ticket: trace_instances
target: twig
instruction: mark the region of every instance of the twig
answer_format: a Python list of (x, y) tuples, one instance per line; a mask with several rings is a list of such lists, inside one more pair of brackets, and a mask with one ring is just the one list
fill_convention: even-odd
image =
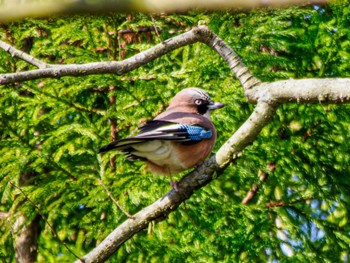
[(312, 134), (313, 132), (321, 122), (321, 120), (319, 120), (314, 124), (313, 124), (311, 128), (308, 130), (307, 130), (302, 139), (302, 142), (306, 142)]
[(111, 199), (125, 215), (130, 219), (134, 219), (134, 216), (127, 212), (119, 203), (114, 197), (106, 186), (103, 182), (102, 179), (97, 180), (99, 181), (99, 182), (103, 187), (107, 193), (108, 195)]
[[(158, 36), (158, 32), (162, 32), (163, 30), (159, 28), (158, 29), (155, 25), (155, 23), (153, 27), (141, 27), (136, 30), (136, 31), (132, 29), (119, 30), (118, 33), (119, 34), (135, 33), (139, 33), (155, 31)], [(151, 15), (152, 21), (153, 19)]]
[[(259, 189), (259, 185), (255, 183), (254, 183), (251, 188), (248, 192), (245, 197), (242, 201), (242, 204), (248, 204), (255, 196)], [(269, 175), (265, 172), (261, 170), (258, 171), (259, 181), (260, 181), (259, 184), (265, 182), (268, 176)], [(272, 172), (275, 170), (276, 166), (276, 164), (274, 163), (271, 163), (267, 164), (267, 169)]]
[(265, 205), (269, 208), (272, 208), (276, 207), (285, 206), (285, 202), (283, 201), (273, 201), (268, 203)]
[(266, 204), (267, 207), (270, 208), (279, 207), (283, 206), (288, 207), (286, 206), (290, 207), (294, 204), (302, 202), (306, 202), (308, 200), (304, 198), (300, 198), (300, 199), (291, 200), (287, 202), (283, 201), (272, 201)]
[(256, 194), (259, 189), (259, 186), (257, 184), (253, 184), (251, 188), (248, 192), (245, 197), (242, 201), (242, 204), (247, 204), (254, 198)]
[(50, 65), (42, 61), (35, 58), (24, 52), (19, 50), (12, 46), (0, 40), (0, 48), (1, 48), (10, 54), (11, 54), (12, 57), (16, 57), (21, 59), (32, 65), (33, 65), (40, 69), (54, 67), (54, 65)]
[(13, 187), (19, 190), (24, 197), (33, 205), (40, 215), (47, 225), (48, 225), (52, 232), (54, 236), (59, 242), (63, 244), (63, 245), (71, 254), (82, 262), (85, 262), (84, 259), (83, 259), (78, 256), (67, 246), (66, 242), (62, 241), (59, 237), (57, 233), (53, 227), (48, 221), (44, 214), (41, 211), (37, 205), (24, 193), (22, 189), (10, 181), (9, 184)]
[[(117, 132), (117, 127), (116, 129), (117, 123), (115, 122), (117, 122), (116, 118), (110, 118), (110, 129), (111, 141), (113, 141), (117, 140), (118, 135)], [(110, 94), (109, 99), (110, 97), (110, 106), (111, 108), (115, 107), (116, 101), (116, 97), (114, 93), (115, 89), (116, 91), (116, 86), (112, 85), (111, 85), (109, 89)], [(116, 157), (115, 156), (111, 156), (113, 157), (110, 157), (110, 165), (112, 169), (115, 169), (115, 161)]]
[(152, 15), (149, 16), (151, 17), (154, 27), (154, 31), (155, 29), (156, 34), (161, 42), (162, 44), (163, 42), (163, 40), (160, 35), (158, 30), (160, 30), (160, 29), (156, 27), (156, 21)]

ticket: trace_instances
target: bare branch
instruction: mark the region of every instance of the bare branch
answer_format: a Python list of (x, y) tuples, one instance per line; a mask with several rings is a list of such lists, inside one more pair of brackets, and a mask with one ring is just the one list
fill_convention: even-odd
[[(248, 204), (255, 196), (259, 189), (259, 184), (255, 183), (254, 183), (246, 195), (244, 199), (243, 199), (241, 203), (244, 204)], [(259, 170), (258, 173), (260, 184), (266, 181), (268, 174), (265, 172), (261, 170)], [(269, 164), (268, 166), (270, 166)]]
[(0, 48), (1, 48), (10, 54), (11, 54), (12, 57), (17, 57), (39, 68), (45, 68), (52, 67), (53, 65), (50, 66), (50, 65), (33, 57), (26, 53), (17, 49), (14, 47), (0, 40)]
[(341, 103), (350, 102), (350, 78), (326, 78), (322, 79), (301, 79), (297, 80), (291, 79), (289, 80), (277, 81), (270, 83), (263, 83), (249, 90), (244, 91), (249, 102), (254, 103), (258, 102), (261, 99), (272, 102), (272, 101), (280, 103), (292, 102), (309, 103)]
[[(163, 30), (162, 29), (155, 26), (150, 26), (152, 27), (140, 27), (136, 30), (132, 29), (119, 30), (118, 33), (118, 34), (123, 35), (121, 34), (135, 33), (139, 33), (155, 31), (157, 36), (159, 37), (159, 32), (163, 32)], [(154, 23), (152, 15), (151, 18)]]
[(270, 202), (265, 205), (269, 208), (273, 208), (276, 207), (284, 206), (286, 205), (284, 201), (272, 201), (274, 202)]
[[(86, 13), (133, 12), (181, 12), (193, 9), (220, 10), (227, 9), (236, 9), (240, 8), (249, 9), (261, 7), (280, 7), (290, 5), (307, 4), (306, 0), (208, 0), (204, 1), (184, 0), (140, 0), (128, 1), (124, 0), (104, 1), (65, 0), (47, 1), (27, 1), (19, 3), (15, 0), (1, 0), (0, 19), (1, 22), (6, 22), (20, 18), (33, 16), (38, 17), (77, 13)], [(317, 3), (322, 4), (330, 2), (326, 0), (312, 0), (313, 5)]]
[(257, 85), (260, 84), (260, 80), (259, 80), (252, 75), (247, 67), (243, 63), (241, 59), (233, 50), (230, 46), (229, 46), (221, 39), (208, 28), (204, 26), (200, 26), (197, 30), (195, 29), (198, 36), (198, 41), (205, 43), (207, 45), (213, 49), (226, 61), (230, 68), (233, 73), (240, 82), (244, 89), (244, 90), (248, 90)]
[(83, 76), (93, 74), (111, 74), (122, 75), (143, 65), (152, 61), (157, 58), (178, 48), (193, 43), (197, 41), (195, 34), (194, 35), (192, 30), (179, 36), (173, 38), (163, 43), (157, 45), (152, 48), (138, 54), (122, 61), (114, 62), (116, 61), (108, 62), (99, 62), (83, 64), (79, 65), (73, 64), (62, 65), (52, 68), (48, 68), (16, 73), (4, 74), (0, 74), (0, 84), (5, 84), (41, 78), (56, 78), (66, 76)]
[(307, 141), (310, 137), (316, 128), (321, 124), (321, 120), (320, 119), (316, 121), (317, 122), (313, 124), (310, 129), (307, 130), (302, 139), (302, 141), (303, 143)]
[(173, 38), (167, 40), (143, 52), (122, 61), (101, 62), (82, 64), (54, 65), (47, 64), (30, 56), (27, 54), (18, 50), (3, 42), (0, 42), (0, 48), (2, 48), (11, 54), (39, 67), (39, 69), (24, 72), (0, 74), (0, 84), (5, 84), (43, 78), (56, 78), (66, 76), (83, 76), (93, 74), (113, 74), (122, 75), (156, 59), (178, 48), (197, 42), (202, 42), (215, 50), (228, 64), (232, 71), (241, 83), (245, 91), (245, 95), (250, 103), (257, 103), (259, 99), (271, 102), (283, 103), (287, 102), (326, 103), (350, 102), (350, 89), (348, 89), (350, 82), (350, 78), (339, 78), (287, 80), (278, 81), (271, 83), (262, 83), (250, 73), (248, 69), (242, 62), (239, 56), (222, 40), (205, 26), (200, 26)]
[(94, 74), (111, 74), (122, 75), (156, 59), (178, 48), (197, 42), (202, 42), (214, 49), (228, 64), (245, 89), (251, 88), (261, 82), (251, 75), (248, 69), (244, 65), (238, 55), (223, 41), (209, 29), (205, 26), (200, 26), (173, 38), (167, 40), (149, 49), (122, 61), (100, 62), (81, 64), (53, 65), (54, 67), (15, 73), (4, 74), (0, 74), (0, 84), (5, 84), (43, 78), (57, 78), (65, 76), (82, 76)]
[(259, 189), (259, 186), (258, 185), (254, 183), (248, 192), (245, 197), (242, 201), (241, 203), (244, 204), (248, 204), (254, 197)]
[(169, 213), (177, 209), (178, 206), (187, 199), (198, 189), (206, 185), (213, 180), (213, 172), (219, 173), (223, 169), (229, 164), (232, 157), (237, 155), (256, 138), (264, 126), (268, 124), (275, 112), (277, 105), (270, 105), (264, 102), (259, 102), (251, 116), (248, 119), (224, 145), (220, 149), (217, 154), (206, 161), (195, 170), (183, 178), (179, 181), (177, 191), (172, 190), (152, 204), (134, 215), (134, 219), (127, 219), (108, 236), (95, 248), (89, 253), (82, 258), (86, 262), (103, 262), (111, 256), (121, 245), (135, 234), (146, 228), (150, 222), (165, 220)]

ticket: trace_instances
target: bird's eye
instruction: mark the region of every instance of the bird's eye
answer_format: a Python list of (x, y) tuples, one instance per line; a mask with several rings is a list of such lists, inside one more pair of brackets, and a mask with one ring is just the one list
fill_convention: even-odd
[(203, 104), (203, 100), (199, 99), (196, 99), (195, 102), (196, 105), (202, 105)]

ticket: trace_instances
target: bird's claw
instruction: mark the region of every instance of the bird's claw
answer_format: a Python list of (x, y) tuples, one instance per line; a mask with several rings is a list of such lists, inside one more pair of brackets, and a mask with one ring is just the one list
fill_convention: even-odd
[(171, 180), (170, 183), (173, 188), (175, 191), (176, 192), (178, 192), (179, 191), (178, 186), (179, 185), (177, 181), (175, 181)]

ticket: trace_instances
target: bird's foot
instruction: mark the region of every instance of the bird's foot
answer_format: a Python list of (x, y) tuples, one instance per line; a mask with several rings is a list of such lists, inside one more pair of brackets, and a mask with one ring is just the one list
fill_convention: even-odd
[(177, 181), (173, 181), (171, 178), (170, 183), (171, 185), (175, 191), (176, 192), (178, 192), (178, 185), (179, 185)]

